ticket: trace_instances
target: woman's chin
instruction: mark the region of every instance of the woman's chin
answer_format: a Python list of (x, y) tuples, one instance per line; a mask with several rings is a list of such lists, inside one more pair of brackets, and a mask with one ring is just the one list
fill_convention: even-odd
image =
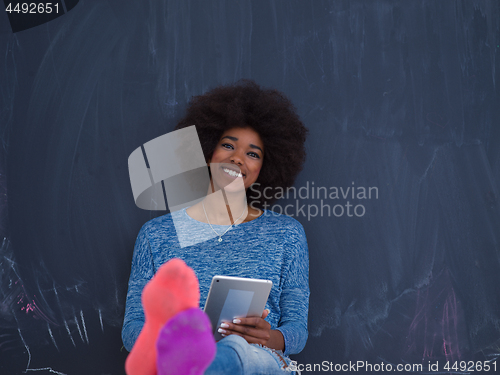
[(228, 184), (224, 187), (224, 191), (227, 193), (232, 194), (241, 193), (242, 195), (245, 194), (246, 190), (243, 182), (241, 178), (239, 178)]
[(224, 175), (220, 175), (222, 176), (217, 176), (216, 181), (215, 179), (217, 186), (218, 186), (228, 193), (241, 191), (245, 191), (244, 178), (240, 177), (232, 177)]

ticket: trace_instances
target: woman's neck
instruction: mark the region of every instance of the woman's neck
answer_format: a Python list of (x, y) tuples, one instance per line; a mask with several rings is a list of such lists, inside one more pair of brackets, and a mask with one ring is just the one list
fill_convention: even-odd
[(208, 194), (202, 202), (205, 214), (211, 224), (224, 225), (238, 224), (245, 220), (248, 213), (245, 190), (233, 193), (229, 193), (221, 189), (213, 193)]

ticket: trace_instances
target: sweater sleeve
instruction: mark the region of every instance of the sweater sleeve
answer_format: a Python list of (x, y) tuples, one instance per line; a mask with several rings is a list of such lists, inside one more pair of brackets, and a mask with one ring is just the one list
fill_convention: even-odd
[(153, 276), (154, 272), (154, 268), (150, 246), (146, 231), (146, 225), (141, 228), (136, 241), (133, 255), (131, 271), (128, 287), (128, 291), (126, 301), (126, 306), (124, 319), (124, 323), (122, 329), (122, 340), (126, 349), (130, 352), (141, 331), (145, 321), (144, 313), (141, 301), (142, 292), (144, 287)]
[(305, 347), (308, 335), (307, 324), (310, 292), (309, 287), (309, 262), (307, 241), (303, 227), (299, 224), (297, 228), (289, 238), (289, 244), (293, 254), (286, 278), (283, 285), (280, 302), (280, 308), (282, 312), (281, 318), (277, 329), (283, 334), (285, 343), (284, 355), (297, 354)]

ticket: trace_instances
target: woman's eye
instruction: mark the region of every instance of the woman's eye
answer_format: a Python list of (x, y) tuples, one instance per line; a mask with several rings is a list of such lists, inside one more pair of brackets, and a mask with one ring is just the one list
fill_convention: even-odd
[[(228, 149), (234, 149), (234, 146), (230, 144), (226, 143), (222, 144), (221, 143), (221, 147)], [(249, 155), (256, 158), (260, 158), (259, 154), (258, 154), (254, 152), (249, 152), (248, 155)]]

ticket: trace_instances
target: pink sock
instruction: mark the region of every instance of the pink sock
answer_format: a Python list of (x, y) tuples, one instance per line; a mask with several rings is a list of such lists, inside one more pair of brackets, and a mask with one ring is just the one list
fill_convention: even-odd
[(127, 358), (125, 366), (127, 375), (156, 375), (156, 342), (160, 330), (170, 318), (182, 311), (192, 308), (199, 308), (199, 285), (194, 271), (180, 259), (175, 258), (162, 265), (152, 279), (145, 287), (142, 294), (142, 300), (145, 316), (145, 324), (132, 350)]
[(158, 375), (203, 375), (206, 369), (214, 359), (216, 352), (216, 343), (213, 336), (210, 321), (206, 314), (198, 308), (192, 308), (179, 313), (169, 320), (160, 332), (157, 342), (157, 371)]

